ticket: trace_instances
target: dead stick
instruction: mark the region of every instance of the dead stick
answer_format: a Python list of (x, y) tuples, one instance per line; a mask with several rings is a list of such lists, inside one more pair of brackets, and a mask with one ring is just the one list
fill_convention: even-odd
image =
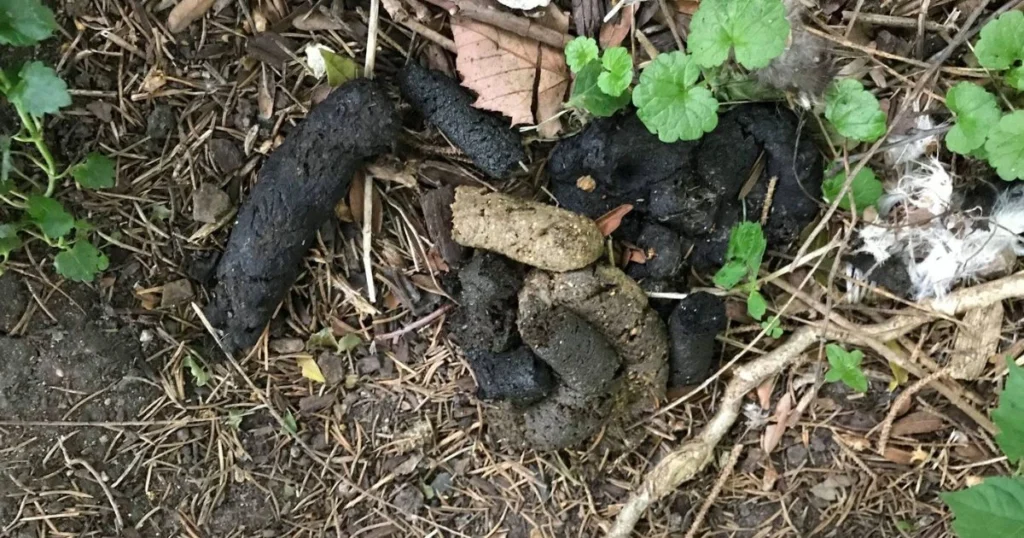
[[(733, 378), (726, 386), (719, 409), (700, 433), (671, 452), (646, 474), (643, 482), (627, 501), (607, 536), (611, 538), (627, 538), (648, 507), (654, 502), (673, 492), (682, 484), (694, 478), (713, 457), (714, 449), (736, 421), (746, 394), (753, 390), (765, 380), (799, 360), (804, 351), (825, 336), (840, 336), (848, 331), (825, 321), (822, 325), (802, 327), (793, 332), (786, 342), (774, 350), (736, 369)], [(896, 338), (937, 317), (953, 315), (972, 309), (985, 307), (1007, 299), (1024, 297), (1024, 272), (1012, 276), (956, 292), (944, 298), (926, 302), (920, 308), (890, 321), (873, 325), (863, 326), (859, 329), (875, 338), (886, 335)], [(833, 329), (837, 329), (839, 334), (831, 334)]]
[[(918, 28), (918, 20), (911, 18), (869, 13), (858, 13), (856, 16), (858, 22), (879, 26), (914, 29)], [(950, 26), (935, 22), (927, 21), (924, 24), (924, 29), (931, 31), (939, 31), (952, 29)], [(842, 11), (843, 20), (851, 20), (854, 16), (854, 12), (850, 11)]]
[(694, 538), (707, 514), (722, 490), (726, 482), (731, 475), (739, 458), (743, 448), (743, 444), (738, 444), (734, 445), (729, 458), (714, 485), (713, 488), (697, 514), (689, 530), (684, 538)]

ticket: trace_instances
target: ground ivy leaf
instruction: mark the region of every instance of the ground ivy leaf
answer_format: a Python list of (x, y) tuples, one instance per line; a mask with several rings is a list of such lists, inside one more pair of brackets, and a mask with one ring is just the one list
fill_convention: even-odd
[(115, 165), (114, 161), (104, 155), (93, 152), (88, 155), (85, 161), (77, 165), (71, 169), (71, 174), (82, 187), (90, 189), (97, 189), (110, 188), (115, 185)]
[(61, 238), (71, 231), (74, 225), (74, 219), (63, 207), (59, 202), (51, 198), (37, 195), (28, 197), (26, 211), (31, 219), (48, 238), (55, 239)]
[(566, 62), (570, 69), (574, 73), (578, 73), (593, 61), (598, 59), (599, 55), (599, 50), (596, 41), (592, 38), (580, 36), (575, 38), (566, 45), (565, 52)]
[(831, 382), (841, 381), (857, 392), (866, 392), (868, 388), (867, 380), (860, 366), (863, 359), (863, 353), (859, 350), (848, 351), (836, 344), (827, 344), (826, 353), (830, 368), (825, 377), (826, 381)]
[(734, 49), (737, 62), (749, 69), (762, 68), (784, 51), (791, 29), (782, 0), (702, 0), (692, 20), (687, 44), (699, 65), (706, 67), (718, 66), (728, 60), (730, 49)]
[(783, 330), (778, 315), (776, 315), (768, 320), (761, 322), (761, 326), (771, 338), (776, 339), (780, 338), (783, 334)]
[(360, 71), (360, 67), (350, 58), (333, 52), (324, 48), (320, 48), (319, 51), (324, 61), (328, 83), (329, 87), (336, 87), (346, 82), (359, 77)]
[(941, 493), (940, 497), (951, 509), (954, 515), (953, 529), (960, 538), (982, 538), (1019, 536), (1024, 526), (1024, 479), (1017, 477), (988, 477), (979, 485), (961, 491)]
[(747, 311), (754, 319), (760, 321), (767, 311), (767, 302), (763, 295), (757, 290), (750, 291), (747, 301)]
[(734, 288), (746, 276), (748, 272), (746, 264), (738, 261), (729, 261), (714, 275), (713, 282), (721, 288), (728, 290)]
[(19, 249), (22, 244), (21, 240), (18, 235), (18, 227), (13, 224), (0, 224), (0, 259), (6, 261), (11, 253)]
[[(884, 191), (883, 184), (877, 178), (874, 172), (869, 167), (865, 167), (854, 177), (846, 196), (841, 199), (838, 205), (844, 210), (851, 211), (851, 196), (859, 213), (869, 207), (874, 206)], [(842, 172), (822, 183), (822, 189), (825, 200), (831, 203), (838, 197), (847, 178), (846, 172)]]
[(0, 6), (0, 45), (30, 46), (51, 36), (58, 27), (53, 12), (38, 0), (5, 0)]
[(633, 92), (633, 103), (638, 109), (638, 115), (650, 132), (656, 133), (662, 142), (671, 143), (680, 140), (695, 140), (714, 129), (718, 123), (718, 102), (706, 88), (694, 86), (700, 74), (700, 69), (690, 56), (678, 51), (661, 54), (642, 71), (639, 84)]
[(1000, 431), (995, 438), (997, 443), (1012, 465), (1024, 460), (1024, 368), (1017, 365), (1012, 359), (1007, 358), (1009, 370), (1005, 386), (1000, 396), (998, 407), (992, 413), (992, 419)]
[(999, 120), (1001, 114), (999, 105), (994, 95), (977, 85), (969, 82), (960, 82), (946, 93), (946, 101), (948, 108), (955, 114), (957, 122), (946, 136), (947, 147), (952, 151), (965, 155), (983, 146), (990, 130)]
[(1005, 80), (1008, 85), (1016, 89), (1016, 90), (1024, 92), (1024, 66), (1016, 67), (1008, 71), (1005, 76)]
[(109, 265), (109, 260), (102, 252), (86, 240), (79, 240), (69, 249), (61, 252), (55, 256), (54, 264), (58, 273), (69, 280), (87, 282), (93, 280), (96, 274), (106, 269)]
[(59, 78), (54, 70), (37, 61), (33, 61), (24, 65), (19, 72), (19, 81), (8, 94), (10, 101), (32, 116), (39, 118), (47, 114), (54, 114), (62, 108), (71, 105), (71, 98), (65, 82)]
[(629, 86), (633, 78), (633, 65), (632, 58), (624, 47), (614, 47), (605, 51), (601, 60), (604, 71), (599, 75), (598, 82), (599, 88), (605, 93), (611, 96), (620, 96)]
[(1003, 116), (990, 132), (984, 147), (988, 157), (989, 164), (996, 168), (997, 173), (1003, 180), (1010, 181), (1018, 179), (1024, 179), (1024, 111), (1017, 111)]
[(609, 117), (629, 103), (630, 96), (627, 91), (618, 96), (611, 96), (600, 90), (599, 79), (603, 71), (601, 61), (593, 60), (583, 68), (576, 78), (568, 105), (586, 110), (596, 117)]
[(858, 81), (850, 79), (845, 79), (830, 86), (825, 96), (826, 102), (825, 116), (842, 136), (864, 142), (873, 142), (882, 136), (886, 129), (886, 115), (881, 109), (877, 98), (865, 89), (863, 85)]
[(975, 54), (980, 64), (988, 69), (1001, 70), (1010, 68), (1017, 60), (1024, 60), (1024, 12), (1016, 11), (1008, 11), (983, 27), (980, 33), (980, 38), (975, 47)]

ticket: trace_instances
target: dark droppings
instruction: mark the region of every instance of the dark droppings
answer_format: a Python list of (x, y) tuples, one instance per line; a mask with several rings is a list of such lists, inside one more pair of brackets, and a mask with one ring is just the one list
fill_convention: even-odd
[(205, 311), (211, 323), (223, 332), (222, 344), (230, 351), (251, 347), (257, 340), (298, 275), (305, 255), (317, 230), (333, 215), (335, 205), (347, 192), (353, 175), (365, 159), (387, 151), (393, 146), (399, 126), (392, 103), (378, 84), (367, 79), (356, 79), (336, 89), (310, 113), (267, 160), (259, 173), (258, 181), (240, 210), (226, 248), (217, 266), (212, 301)]
[[(561, 142), (552, 154), (548, 167), (552, 193), (564, 207), (594, 218), (623, 203), (635, 205), (630, 218), (667, 227), (695, 245), (687, 262), (698, 271), (712, 271), (721, 265), (730, 228), (745, 216), (749, 220), (760, 220), (765, 202), (771, 200), (764, 229), (770, 246), (777, 247), (793, 241), (817, 213), (823, 173), (820, 154), (793, 113), (770, 104), (750, 104), (735, 107), (721, 116), (717, 128), (697, 142), (662, 143), (631, 113), (594, 121), (580, 134)], [(618, 236), (635, 243), (644, 226), (624, 226)], [(582, 176), (591, 176), (597, 185), (591, 192), (582, 191), (575, 182)], [(739, 195), (758, 166), (762, 171), (742, 201)]]
[(478, 397), (485, 400), (499, 400), (508, 401), (517, 406), (526, 406), (537, 402), (551, 394), (555, 384), (551, 369), (548, 365), (541, 361), (525, 345), (507, 352), (494, 353), (486, 349), (471, 349), (466, 352), (467, 359), (474, 372), (478, 387)]
[(521, 265), (500, 255), (484, 251), (477, 251), (473, 257), (459, 272), (459, 308), (453, 315), (449, 326), (461, 346), (465, 349), (480, 349), (498, 353), (511, 350), (520, 344), (520, 340), (516, 326), (517, 304), (517, 293), (522, 286), (525, 270)]
[(519, 134), (510, 128), (511, 122), (498, 115), (486, 112), (472, 107), (473, 97), (456, 81), (439, 72), (427, 69), (412, 61), (398, 73), (398, 83), (402, 96), (432, 124), (439, 128), (450, 141), (464, 153), (483, 171), (493, 178), (506, 178), (520, 168), (518, 163), (527, 160)]
[(621, 361), (605, 336), (572, 311), (562, 307), (556, 307), (528, 321), (534, 328), (528, 331), (533, 335), (532, 347), (535, 353), (551, 367), (565, 386), (584, 396), (600, 395), (606, 392), (619, 369)]
[(668, 327), (670, 342), (668, 387), (672, 388), (699, 383), (706, 379), (714, 358), (716, 335), (726, 329), (727, 322), (725, 304), (721, 298), (704, 292), (697, 292), (682, 300), (676, 306), (669, 318)]

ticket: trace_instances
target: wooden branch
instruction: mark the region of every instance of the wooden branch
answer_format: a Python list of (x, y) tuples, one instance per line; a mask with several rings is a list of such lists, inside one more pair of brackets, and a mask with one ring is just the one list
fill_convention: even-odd
[(538, 41), (561, 50), (566, 46), (571, 39), (568, 35), (535, 22), (529, 19), (506, 12), (465, 0), (425, 0), (430, 3), (446, 10), (452, 17), (463, 18), (480, 22)]
[(835, 322), (825, 321), (818, 325), (801, 327), (792, 333), (784, 344), (763, 356), (735, 369), (731, 380), (727, 385), (718, 410), (701, 432), (664, 457), (645, 477), (643, 482), (625, 503), (607, 537), (612, 538), (628, 538), (636, 524), (650, 505), (673, 492), (682, 484), (694, 478), (713, 458), (714, 450), (738, 418), (745, 395), (753, 390), (765, 380), (798, 361), (807, 349), (824, 338), (860, 333), (870, 335), (873, 340), (887, 341), (899, 337), (936, 318), (952, 316), (973, 309), (982, 308), (1007, 299), (1024, 297), (1024, 272), (999, 280), (959, 291), (946, 297), (926, 302), (919, 306), (906, 309), (886, 322), (870, 325), (858, 326), (856, 330), (836, 326)]

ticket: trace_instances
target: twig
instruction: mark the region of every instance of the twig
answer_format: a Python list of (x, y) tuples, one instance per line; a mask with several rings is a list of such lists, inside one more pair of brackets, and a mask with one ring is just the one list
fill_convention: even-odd
[(464, 0), (425, 0), (444, 9), (453, 17), (460, 17), (488, 24), (560, 49), (564, 48), (570, 40), (569, 35), (544, 26), (528, 19), (487, 7), (477, 5), (472, 2)]
[(363, 197), (362, 256), (369, 300), (371, 304), (376, 303), (376, 292), (372, 269), (372, 233), (373, 219), (372, 215), (373, 207), (373, 180), (371, 174), (365, 174)]
[(668, 27), (677, 45), (678, 50), (685, 52), (685, 48), (677, 27), (675, 19), (669, 9), (666, 0), (658, 0), (661, 12), (665, 19), (665, 23)]
[[(856, 15), (857, 21), (877, 26), (901, 28), (910, 28), (914, 29), (918, 28), (918, 21), (912, 18), (869, 13), (860, 13)], [(951, 29), (949, 25), (945, 25), (937, 22), (928, 21), (923, 24), (925, 29), (931, 31), (939, 31)], [(850, 20), (855, 16), (853, 11), (843, 10), (842, 15), (844, 20)]]
[(891, 405), (886, 417), (883, 421), (880, 435), (878, 443), (878, 454), (883, 455), (886, 449), (896, 417), (900, 410), (904, 408), (912, 397), (927, 385), (949, 374), (949, 367), (936, 371), (924, 378), (920, 379), (911, 385), (900, 394)]
[(427, 325), (445, 313), (453, 308), (453, 304), (449, 303), (442, 306), (430, 314), (400, 329), (374, 337), (374, 340), (382, 341), (398, 337), (418, 329)]
[[(453, 40), (428, 27), (411, 17), (399, 0), (381, 0), (383, 9), (389, 14), (393, 22), (403, 25), (428, 40), (437, 44), (451, 52), (457, 52), (456, 46)], [(423, 9), (427, 9), (416, 1), (414, 6)]]
[[(380, 0), (371, 0), (368, 29), (364, 73), (364, 77), (372, 79), (375, 66), (375, 62), (377, 43), (377, 36), (379, 25), (380, 13)], [(369, 288), (372, 290), (372, 281)]]
[(979, 33), (984, 26), (1002, 14), (1014, 9), (1024, 2), (1024, 0), (1012, 0), (997, 9), (981, 24), (974, 26), (973, 24), (989, 2), (986, 1), (977, 6), (969, 19), (962, 28), (967, 31), (963, 31), (943, 50), (929, 58), (928, 62), (944, 61), (957, 48)]
[[(735, 369), (733, 379), (727, 384), (717, 412), (700, 433), (671, 452), (646, 474), (643, 482), (627, 501), (608, 534), (609, 538), (627, 538), (650, 504), (675, 491), (678, 486), (696, 476), (710, 460), (717, 445), (736, 421), (746, 394), (753, 390), (765, 380), (798, 361), (807, 348), (825, 338), (840, 340), (850, 335), (850, 331), (825, 320), (819, 325), (802, 327), (793, 332), (786, 342), (770, 352)], [(1009, 277), (952, 293), (947, 297), (926, 302), (918, 308), (907, 308), (886, 322), (858, 327), (859, 331), (881, 341), (887, 341), (901, 336), (937, 317), (954, 315), (971, 309), (982, 308), (1007, 299), (1024, 297), (1024, 272)]]
[(101, 488), (108, 500), (111, 506), (115, 517), (116, 527), (119, 531), (124, 528), (124, 521), (119, 511), (117, 504), (111, 491), (102, 477), (91, 464), (84, 460), (76, 458), (71, 459), (63, 443), (63, 438), (59, 438), (58, 443), (59, 447), (64, 457), (67, 466), (80, 465), (86, 469)]
[(726, 482), (732, 473), (743, 449), (743, 445), (738, 443), (732, 447), (729, 458), (726, 463), (707, 498), (696, 515), (690, 528), (684, 538), (694, 538), (702, 523), (710, 509), (719, 495)]

